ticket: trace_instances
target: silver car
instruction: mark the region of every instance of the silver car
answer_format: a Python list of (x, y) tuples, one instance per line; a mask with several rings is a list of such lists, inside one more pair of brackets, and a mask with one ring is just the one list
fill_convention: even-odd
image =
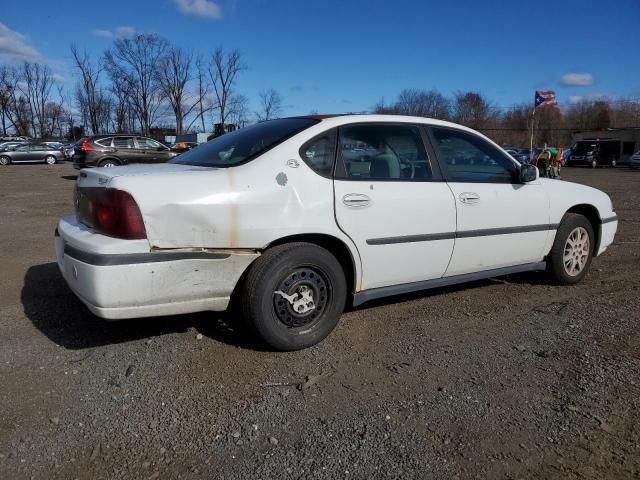
[(29, 143), (16, 146), (12, 150), (0, 151), (0, 165), (8, 165), (12, 163), (16, 163), (27, 162), (31, 163), (42, 162), (51, 165), (59, 162), (63, 162), (65, 158), (64, 153), (62, 148), (57, 149), (49, 146), (43, 143)]
[(640, 167), (640, 150), (633, 155), (631, 157), (629, 161), (630, 166), (631, 168)]

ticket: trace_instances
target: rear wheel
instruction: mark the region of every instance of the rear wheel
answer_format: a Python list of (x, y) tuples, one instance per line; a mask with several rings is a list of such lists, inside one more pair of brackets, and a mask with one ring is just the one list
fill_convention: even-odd
[(612, 158), (610, 163), (611, 167), (615, 167), (617, 164), (617, 160), (614, 158)]
[(598, 160), (595, 159), (591, 160), (591, 166), (592, 168), (596, 168), (597, 166), (597, 161)]
[(52, 155), (47, 155), (44, 160), (46, 164), (50, 165), (54, 165), (56, 162), (56, 157)]
[(4, 165), (2, 166), (8, 165), (12, 162), (11, 161), (10, 157), (6, 156), (0, 156), (0, 165)]
[(313, 244), (305, 243), (293, 243), (274, 247), (267, 251), (260, 257), (251, 266), (243, 287), (241, 301), (243, 317), (253, 326), (261, 338), (269, 345), (278, 350), (297, 350), (315, 345), (331, 333), (335, 327), (343, 311), (347, 293), (345, 275), (337, 259), (325, 249)]
[(106, 168), (110, 168), (116, 166), (120, 165), (119, 164), (118, 162), (112, 159), (107, 159), (101, 161), (98, 166), (101, 167)]
[(580, 214), (568, 213), (564, 217), (557, 231), (555, 240), (548, 261), (548, 269), (559, 283), (565, 285), (575, 284), (582, 280), (587, 273), (592, 260), (595, 245), (593, 228), (588, 219)]

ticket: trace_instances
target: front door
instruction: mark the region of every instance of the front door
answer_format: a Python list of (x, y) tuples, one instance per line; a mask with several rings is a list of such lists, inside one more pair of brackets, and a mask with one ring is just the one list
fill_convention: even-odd
[(358, 290), (401, 284), (442, 277), (447, 267), (453, 250), (456, 214), (454, 198), (448, 186), (442, 179), (433, 160), (427, 155), (421, 129), (411, 124), (364, 124), (340, 127), (334, 188), (336, 220), (339, 226), (355, 243), (362, 260), (362, 279)]
[(161, 144), (161, 143), (153, 139), (145, 137), (137, 137), (137, 141), (138, 147), (142, 154), (143, 161), (146, 163), (155, 163), (162, 162), (166, 161), (164, 152), (168, 149)]
[(540, 181), (522, 184), (518, 181), (519, 167), (506, 153), (475, 133), (449, 128), (431, 128), (432, 139), (438, 154), (441, 167), (455, 198), (457, 213), (456, 237), (454, 251), (446, 276), (455, 275), (538, 262), (543, 259), (543, 252), (548, 237), (556, 227), (549, 225), (549, 199)]

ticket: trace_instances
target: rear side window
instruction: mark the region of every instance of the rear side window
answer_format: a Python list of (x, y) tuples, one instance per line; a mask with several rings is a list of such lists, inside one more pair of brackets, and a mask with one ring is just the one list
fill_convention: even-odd
[(95, 143), (101, 146), (106, 148), (110, 148), (112, 145), (113, 138), (111, 137), (107, 138), (100, 139), (95, 141)]
[(113, 147), (114, 147), (120, 150), (121, 149), (130, 149), (135, 148), (134, 141), (133, 137), (114, 137), (113, 142)]
[(338, 151), (343, 172), (339, 176), (351, 179), (371, 179), (409, 181), (414, 180), (431, 180), (433, 176), (430, 162), (422, 140), (419, 128), (413, 125), (397, 124), (393, 125), (369, 124), (341, 127)]
[(337, 131), (333, 129), (318, 136), (305, 144), (300, 150), (300, 156), (310, 168), (320, 175), (327, 177), (331, 177), (333, 169), (337, 136)]

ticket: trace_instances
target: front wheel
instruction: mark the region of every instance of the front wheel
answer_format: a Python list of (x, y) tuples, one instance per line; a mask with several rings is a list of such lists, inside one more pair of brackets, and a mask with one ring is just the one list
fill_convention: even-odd
[(343, 311), (347, 294), (347, 287), (344, 271), (335, 257), (325, 249), (313, 244), (305, 243), (292, 243), (274, 247), (266, 252), (254, 262), (250, 268), (242, 290), (241, 304), (243, 316), (255, 329), (261, 338), (274, 349), (286, 351), (297, 350), (309, 347), (318, 343), (333, 331)]
[(612, 158), (610, 163), (611, 167), (616, 167), (617, 163), (617, 160), (614, 158)]
[(595, 159), (591, 160), (591, 166), (592, 168), (596, 168), (597, 166), (597, 161), (598, 160)]
[(587, 218), (580, 214), (568, 213), (564, 217), (556, 233), (556, 237), (548, 261), (548, 269), (559, 284), (567, 285), (574, 284), (582, 280), (587, 273), (591, 263), (595, 247), (593, 227)]
[(44, 160), (46, 164), (50, 165), (54, 165), (56, 162), (56, 157), (51, 155), (47, 155)]
[(6, 156), (0, 156), (0, 165), (5, 166), (10, 164), (11, 162), (11, 161), (10, 157)]

